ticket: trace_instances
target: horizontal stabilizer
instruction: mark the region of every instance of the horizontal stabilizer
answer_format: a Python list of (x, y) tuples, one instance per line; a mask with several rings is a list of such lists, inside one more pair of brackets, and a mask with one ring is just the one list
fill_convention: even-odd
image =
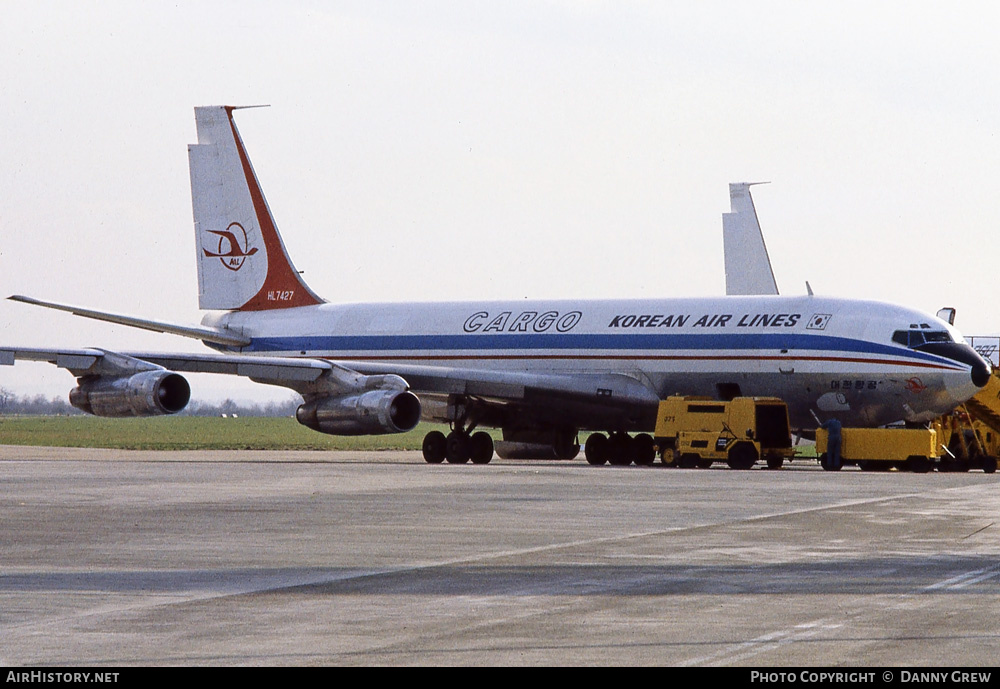
[(245, 346), (251, 342), (248, 338), (222, 329), (175, 324), (100, 311), (40, 300), (22, 295), (13, 295), (7, 298), (11, 300), (45, 307), (68, 312), (80, 316), (157, 332), (173, 334), (229, 346)]

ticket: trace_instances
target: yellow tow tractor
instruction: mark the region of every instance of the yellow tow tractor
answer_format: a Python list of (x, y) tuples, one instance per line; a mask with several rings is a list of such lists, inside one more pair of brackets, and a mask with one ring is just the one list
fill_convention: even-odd
[(724, 462), (734, 469), (749, 469), (760, 459), (765, 460), (769, 468), (779, 468), (796, 453), (792, 446), (787, 407), (781, 399), (770, 397), (738, 397), (726, 402), (703, 397), (676, 396), (660, 401), (654, 437), (663, 465), (670, 466), (708, 468), (715, 462)]

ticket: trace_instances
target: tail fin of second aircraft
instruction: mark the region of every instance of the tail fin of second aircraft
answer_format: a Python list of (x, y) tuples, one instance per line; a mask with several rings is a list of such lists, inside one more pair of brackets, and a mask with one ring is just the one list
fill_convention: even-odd
[(750, 187), (757, 183), (731, 183), (729, 186), (732, 212), (723, 214), (724, 250), (727, 295), (778, 295), (778, 290), (764, 240), (750, 192)]
[(234, 106), (195, 107), (198, 143), (188, 147), (196, 240), (200, 309), (263, 310), (313, 305), (324, 302), (304, 282), (288, 256), (233, 119)]

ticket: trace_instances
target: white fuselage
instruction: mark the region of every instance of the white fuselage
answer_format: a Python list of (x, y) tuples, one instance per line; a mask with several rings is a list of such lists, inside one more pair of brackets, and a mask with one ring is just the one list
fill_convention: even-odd
[(674, 394), (713, 396), (777, 396), (787, 401), (794, 427), (807, 428), (834, 417), (849, 425), (879, 425), (900, 420), (925, 421), (949, 411), (979, 391), (970, 378), (970, 364), (946, 355), (917, 350), (892, 340), (899, 331), (946, 333), (958, 348), (968, 348), (953, 327), (931, 315), (886, 303), (816, 297), (749, 296), (743, 297), (648, 300), (479, 302), (323, 305), (262, 312), (246, 311), (209, 314), (205, 324), (225, 327), (251, 338), (251, 345), (235, 351), (272, 356), (317, 357), (344, 362), (381, 362), (391, 365), (439, 366), (454, 369), (580, 374), (625, 374), (650, 387), (661, 398)]

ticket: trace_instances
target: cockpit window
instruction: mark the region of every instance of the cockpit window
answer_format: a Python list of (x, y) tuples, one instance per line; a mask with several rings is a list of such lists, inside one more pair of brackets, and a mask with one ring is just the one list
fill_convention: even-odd
[(894, 332), (892, 338), (893, 342), (907, 346), (911, 348), (915, 348), (926, 343), (937, 342), (953, 342), (951, 335), (946, 331), (906, 330), (899, 330)]

